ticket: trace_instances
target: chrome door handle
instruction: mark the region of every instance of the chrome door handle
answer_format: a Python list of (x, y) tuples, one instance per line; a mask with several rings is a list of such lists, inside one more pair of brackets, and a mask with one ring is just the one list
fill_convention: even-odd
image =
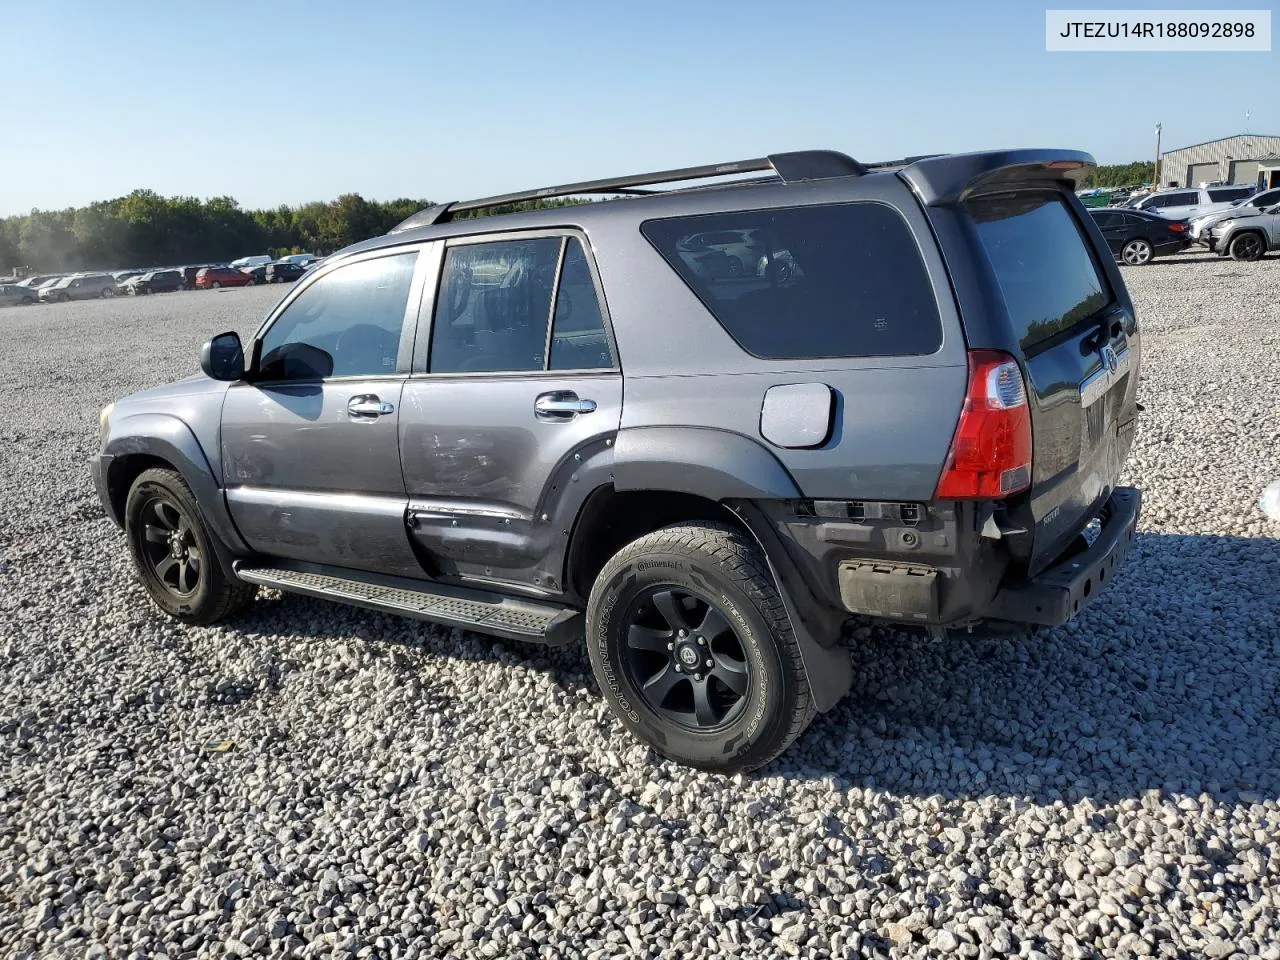
[(393, 404), (381, 401), (376, 395), (360, 395), (351, 398), (347, 406), (347, 411), (350, 417), (377, 417), (393, 413), (395, 408)]
[(572, 391), (558, 391), (539, 395), (534, 404), (535, 414), (540, 418), (553, 420), (570, 419), (577, 415), (594, 412), (597, 407), (595, 400), (578, 398)]

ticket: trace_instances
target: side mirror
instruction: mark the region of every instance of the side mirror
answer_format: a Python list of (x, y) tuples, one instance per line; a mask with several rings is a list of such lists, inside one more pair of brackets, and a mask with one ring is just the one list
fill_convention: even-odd
[(226, 332), (216, 336), (203, 345), (201, 355), (201, 368), (208, 377), (222, 381), (234, 381), (243, 378), (245, 371), (245, 366), (243, 350), (239, 336), (234, 332)]

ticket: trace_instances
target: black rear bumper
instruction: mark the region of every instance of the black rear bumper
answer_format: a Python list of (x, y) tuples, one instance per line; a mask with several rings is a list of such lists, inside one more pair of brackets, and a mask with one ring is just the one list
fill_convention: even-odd
[(1098, 596), (1111, 579), (1132, 545), (1141, 508), (1142, 493), (1136, 488), (1121, 487), (1114, 491), (1101, 512), (1101, 532), (1092, 545), (1083, 551), (1072, 554), (1036, 576), (1002, 587), (982, 615), (989, 618), (1025, 623), (1055, 626), (1065, 624)]

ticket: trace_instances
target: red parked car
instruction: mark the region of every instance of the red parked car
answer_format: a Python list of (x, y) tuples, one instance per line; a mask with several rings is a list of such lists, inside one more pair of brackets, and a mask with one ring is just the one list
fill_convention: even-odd
[(196, 276), (195, 283), (196, 289), (204, 289), (224, 287), (243, 286), (250, 284), (250, 277), (239, 270), (228, 267), (210, 267), (200, 269)]

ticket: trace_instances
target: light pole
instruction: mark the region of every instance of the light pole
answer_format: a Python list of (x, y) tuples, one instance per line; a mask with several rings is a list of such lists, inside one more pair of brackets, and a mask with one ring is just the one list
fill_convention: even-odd
[(1153, 172), (1153, 189), (1159, 189), (1160, 181), (1160, 146), (1162, 127), (1162, 123), (1157, 123), (1155, 129), (1156, 138), (1155, 157)]

